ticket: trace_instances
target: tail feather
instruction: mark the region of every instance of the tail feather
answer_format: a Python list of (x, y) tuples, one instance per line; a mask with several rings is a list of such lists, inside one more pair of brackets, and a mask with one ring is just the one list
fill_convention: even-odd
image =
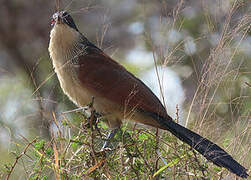
[(207, 139), (184, 127), (174, 122), (171, 117), (167, 118), (162, 117), (155, 113), (144, 112), (146, 113), (154, 118), (159, 124), (161, 128), (169, 131), (178, 138), (189, 145), (200, 153), (210, 161), (219, 166), (227, 169), (233, 173), (243, 178), (247, 178), (249, 176), (246, 171), (248, 171), (230, 156), (230, 155), (217, 145)]

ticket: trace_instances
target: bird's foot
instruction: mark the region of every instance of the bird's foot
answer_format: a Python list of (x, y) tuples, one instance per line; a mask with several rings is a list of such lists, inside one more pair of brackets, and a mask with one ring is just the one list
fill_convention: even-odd
[(109, 132), (109, 133), (107, 138), (104, 143), (102, 149), (101, 147), (101, 151), (104, 151), (109, 150), (110, 152), (111, 148), (109, 148), (110, 142), (110, 141), (115, 135), (119, 129), (117, 128), (112, 130)]

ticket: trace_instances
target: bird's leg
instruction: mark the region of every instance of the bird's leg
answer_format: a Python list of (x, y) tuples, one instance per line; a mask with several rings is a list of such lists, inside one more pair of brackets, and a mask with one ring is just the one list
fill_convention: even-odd
[(104, 144), (101, 150), (102, 151), (106, 149), (106, 147), (107, 149), (110, 144), (110, 141), (115, 135), (119, 129), (120, 128), (116, 128), (116, 129), (111, 130), (108, 135), (107, 139), (106, 139)]
[(102, 115), (97, 112), (96, 111), (93, 106), (94, 102), (94, 97), (92, 97), (92, 101), (87, 105), (85, 109), (81, 109), (83, 110), (82, 112), (86, 119), (87, 119), (87, 123), (85, 124), (83, 124), (83, 126), (91, 128), (93, 130), (94, 130), (93, 128), (94, 126), (97, 131), (98, 129), (97, 125), (98, 121), (98, 118), (102, 116)]

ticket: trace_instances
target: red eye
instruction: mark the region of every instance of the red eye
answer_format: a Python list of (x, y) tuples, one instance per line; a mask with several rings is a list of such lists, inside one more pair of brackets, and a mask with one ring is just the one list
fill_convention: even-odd
[(50, 22), (51, 24), (52, 27), (55, 23), (55, 20), (52, 18)]

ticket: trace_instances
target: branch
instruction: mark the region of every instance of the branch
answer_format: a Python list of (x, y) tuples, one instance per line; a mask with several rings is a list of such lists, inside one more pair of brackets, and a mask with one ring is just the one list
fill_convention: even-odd
[(17, 156), (15, 161), (11, 167), (11, 168), (6, 178), (6, 180), (9, 180), (10, 176), (13, 171), (15, 167), (18, 162), (19, 159), (24, 155), (25, 155), (29, 147), (35, 142), (36, 142), (36, 137), (33, 141), (28, 144), (27, 144), (22, 153), (21, 153)]

